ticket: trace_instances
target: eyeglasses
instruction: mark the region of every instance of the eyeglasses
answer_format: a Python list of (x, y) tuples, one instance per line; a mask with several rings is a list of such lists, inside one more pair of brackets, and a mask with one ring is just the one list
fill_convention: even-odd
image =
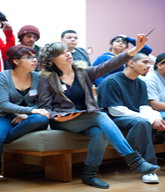
[(163, 63), (165, 60), (164, 58), (163, 60), (158, 63)]
[(116, 40), (114, 41), (119, 43), (122, 42), (123, 44), (127, 44), (127, 42), (122, 40)]
[(37, 61), (37, 56), (33, 56), (29, 55), (27, 56), (22, 57), (19, 59), (25, 59), (32, 60), (36, 59)]

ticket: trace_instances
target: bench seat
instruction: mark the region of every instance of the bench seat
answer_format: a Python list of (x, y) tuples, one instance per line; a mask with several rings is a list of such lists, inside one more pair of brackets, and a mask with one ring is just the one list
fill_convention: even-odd
[[(2, 171), (3, 176), (8, 176), (39, 171), (45, 171), (45, 178), (58, 181), (67, 182), (72, 180), (72, 165), (79, 163), (83, 163), (86, 157), (87, 151), (88, 146), (90, 138), (83, 133), (76, 133), (65, 131), (48, 129), (43, 131), (38, 131), (31, 133), (25, 135), (10, 143), (4, 145), (3, 162), (3, 173)], [(104, 156), (104, 160), (114, 159), (121, 158), (117, 153), (113, 147), (109, 143)], [(165, 144), (154, 144), (155, 149), (156, 153), (160, 153), (165, 152)]]

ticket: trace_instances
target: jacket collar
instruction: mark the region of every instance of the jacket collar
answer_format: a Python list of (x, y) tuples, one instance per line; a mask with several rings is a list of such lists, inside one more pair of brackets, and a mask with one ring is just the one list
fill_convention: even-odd
[[(66, 100), (71, 102), (70, 99), (67, 98), (64, 93), (64, 90), (61, 84), (60, 79), (57, 73), (53, 71), (54, 72), (48, 72), (50, 71), (43, 70), (40, 74), (41, 76), (45, 76), (47, 79), (49, 83), (56, 93)], [(85, 88), (85, 73), (84, 69), (79, 68), (75, 68), (77, 69), (74, 69), (79, 83), (80, 83), (80, 85), (84, 92), (86, 93)]]

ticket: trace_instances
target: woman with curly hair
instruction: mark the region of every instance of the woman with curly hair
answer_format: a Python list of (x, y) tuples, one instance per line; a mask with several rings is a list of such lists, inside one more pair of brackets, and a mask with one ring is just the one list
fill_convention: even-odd
[(49, 113), (44, 109), (38, 109), (37, 99), (38, 93), (37, 93), (39, 74), (34, 71), (37, 65), (37, 59), (35, 50), (29, 47), (21, 45), (13, 46), (8, 49), (6, 53), (8, 57), (8, 61), (11, 68), (10, 70), (6, 70), (0, 73), (0, 91), (1, 95), (0, 100), (0, 172), (2, 168), (1, 158), (3, 150), (3, 144), (8, 143), (27, 133), (38, 130), (42, 130), (46, 129), (49, 122)]
[(135, 173), (146, 174), (153, 172), (159, 169), (159, 166), (151, 164), (145, 161), (137, 151), (134, 151), (125, 139), (119, 129), (107, 115), (106, 113), (98, 111), (88, 113), (86, 112), (81, 113), (81, 110), (97, 110), (98, 107), (95, 101), (92, 89), (92, 83), (99, 77), (124, 64), (142, 48), (147, 40), (144, 35), (137, 35), (136, 45), (137, 46), (125, 53), (123, 53), (98, 66), (92, 66), (86, 69), (79, 68), (74, 65), (71, 54), (63, 43), (58, 42), (47, 45), (43, 48), (39, 59), (43, 69), (39, 81), (38, 91), (39, 95), (39, 108), (45, 108), (50, 114), (50, 123), (51, 129), (60, 130), (64, 130), (74, 132), (80, 132), (82, 131), (91, 138), (88, 148), (87, 156), (82, 173), (82, 183), (90, 185), (100, 188), (109, 188), (108, 184), (97, 177), (97, 173), (103, 157), (108, 140), (117, 151), (126, 161), (131, 170)]

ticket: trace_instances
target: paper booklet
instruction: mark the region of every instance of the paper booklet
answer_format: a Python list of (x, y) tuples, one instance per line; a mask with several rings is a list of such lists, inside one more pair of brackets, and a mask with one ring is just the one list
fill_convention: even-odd
[(95, 109), (91, 109), (81, 110), (77, 110), (73, 112), (65, 113), (62, 114), (62, 116), (66, 116), (71, 114), (72, 113), (76, 114), (76, 113), (80, 112), (85, 113), (83, 112), (91, 113), (89, 112), (99, 111), (105, 108), (97, 108)]

